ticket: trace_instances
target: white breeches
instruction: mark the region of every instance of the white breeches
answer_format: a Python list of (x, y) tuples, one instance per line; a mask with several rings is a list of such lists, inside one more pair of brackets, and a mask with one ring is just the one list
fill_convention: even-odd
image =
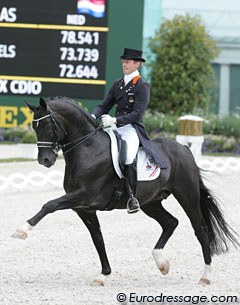
[(122, 139), (126, 141), (127, 147), (126, 157), (125, 164), (127, 165), (132, 164), (136, 156), (139, 146), (140, 142), (136, 131), (134, 127), (130, 124), (120, 127), (118, 127), (114, 126), (113, 129), (116, 129), (121, 136)]

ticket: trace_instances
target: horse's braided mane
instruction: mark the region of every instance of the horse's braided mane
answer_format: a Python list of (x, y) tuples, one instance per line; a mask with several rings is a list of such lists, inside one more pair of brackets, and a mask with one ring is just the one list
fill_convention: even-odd
[(49, 97), (46, 101), (47, 103), (51, 103), (52, 101), (58, 103), (66, 103), (70, 104), (77, 109), (75, 110), (78, 111), (86, 121), (93, 123), (96, 127), (97, 125), (96, 121), (84, 107), (80, 105), (74, 100), (68, 97), (57, 96), (55, 97)]

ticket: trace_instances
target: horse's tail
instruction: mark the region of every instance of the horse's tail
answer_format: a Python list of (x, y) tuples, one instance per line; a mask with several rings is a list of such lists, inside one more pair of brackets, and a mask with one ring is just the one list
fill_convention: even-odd
[(231, 242), (235, 247), (239, 247), (240, 245), (237, 239), (236, 240), (237, 233), (228, 225), (223, 216), (223, 214), (216, 199), (208, 188), (204, 185), (201, 175), (199, 179), (200, 189), (200, 205), (202, 214), (207, 228), (210, 245), (211, 255), (216, 254), (220, 254), (228, 251), (228, 243)]

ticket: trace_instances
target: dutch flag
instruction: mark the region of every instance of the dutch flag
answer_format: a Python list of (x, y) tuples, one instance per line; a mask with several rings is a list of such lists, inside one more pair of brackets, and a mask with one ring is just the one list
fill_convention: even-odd
[(104, 17), (105, 9), (105, 0), (78, 0), (78, 8), (77, 10), (79, 14), (88, 14), (94, 16), (92, 17), (100, 18)]

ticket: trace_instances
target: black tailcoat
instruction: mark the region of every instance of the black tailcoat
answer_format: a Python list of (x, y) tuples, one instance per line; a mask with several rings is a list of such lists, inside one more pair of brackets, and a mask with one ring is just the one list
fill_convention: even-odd
[(154, 145), (148, 136), (142, 121), (143, 119), (143, 115), (146, 109), (149, 102), (150, 96), (150, 90), (149, 86), (141, 77), (136, 77), (125, 86), (123, 78), (115, 81), (113, 85), (110, 89), (103, 103), (94, 109), (93, 114), (98, 118), (102, 115), (108, 113), (116, 104), (116, 110), (115, 114), (117, 121), (117, 128), (128, 124), (132, 124), (136, 130), (141, 144), (150, 156), (153, 157), (157, 164), (162, 168), (166, 168), (166, 162), (161, 156), (159, 151)]

